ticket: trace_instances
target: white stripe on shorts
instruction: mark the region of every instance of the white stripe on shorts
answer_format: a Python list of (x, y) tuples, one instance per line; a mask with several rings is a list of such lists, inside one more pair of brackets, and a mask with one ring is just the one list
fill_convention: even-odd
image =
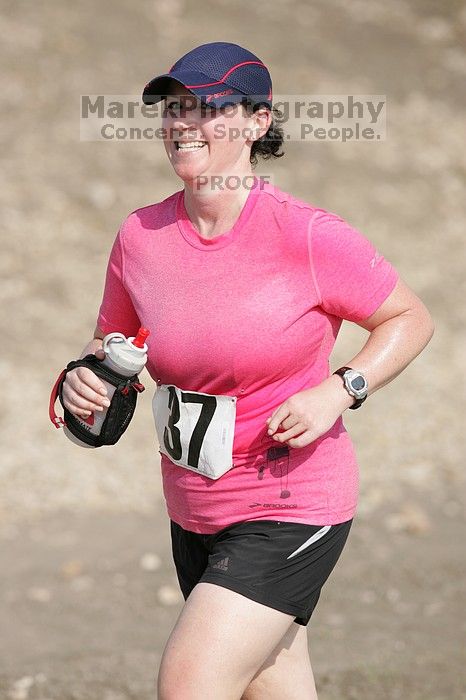
[(332, 526), (328, 525), (324, 526), (315, 533), (307, 540), (297, 549), (291, 554), (286, 558), (289, 559), (293, 557), (299, 553), (326, 534)]

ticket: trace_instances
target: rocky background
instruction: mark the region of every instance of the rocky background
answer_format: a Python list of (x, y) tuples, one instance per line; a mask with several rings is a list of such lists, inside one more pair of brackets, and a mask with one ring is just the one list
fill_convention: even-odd
[[(3, 73), (1, 198), (3, 210), (1, 281), (3, 350), (0, 359), (4, 400), (1, 418), (0, 583), (4, 630), (0, 638), (0, 697), (11, 700), (119, 700), (152, 698), (160, 655), (182, 605), (170, 552), (169, 533), (151, 413), (152, 379), (143, 373), (148, 390), (140, 397), (137, 415), (118, 445), (96, 451), (79, 449), (53, 428), (48, 417), (49, 391), (59, 372), (93, 336), (109, 250), (121, 221), (131, 210), (162, 199), (181, 187), (159, 142), (83, 142), (79, 134), (80, 94), (139, 95), (145, 83), (197, 44), (220, 40), (236, 42), (251, 49), (269, 65), (277, 94), (387, 94), (387, 139), (377, 143), (289, 142), (284, 159), (257, 168), (287, 192), (340, 214), (370, 238), (429, 307), (437, 328), (428, 348), (396, 380), (371, 397), (359, 412), (345, 412), (345, 423), (355, 443), (361, 468), (360, 505), (347, 546), (323, 593), (307, 631), (320, 700), (458, 700), (466, 696), (464, 597), (464, 462), (465, 268), (466, 4), (463, 0), (290, 0), (273, 3), (171, 0), (44, 2), (1, 0), (0, 30)], [(368, 336), (361, 328), (345, 322), (331, 362), (334, 369), (353, 356)]]

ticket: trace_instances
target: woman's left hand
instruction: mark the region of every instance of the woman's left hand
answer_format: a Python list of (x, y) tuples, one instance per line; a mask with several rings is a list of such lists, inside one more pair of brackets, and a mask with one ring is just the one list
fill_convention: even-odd
[[(332, 375), (317, 386), (299, 392), (291, 396), (277, 408), (266, 422), (268, 426), (268, 435), (280, 443), (285, 443), (294, 448), (301, 448), (307, 446), (330, 429), (344, 410), (350, 406), (354, 400), (345, 390), (341, 378), (336, 375)], [(283, 432), (277, 433), (278, 427), (282, 428)]]

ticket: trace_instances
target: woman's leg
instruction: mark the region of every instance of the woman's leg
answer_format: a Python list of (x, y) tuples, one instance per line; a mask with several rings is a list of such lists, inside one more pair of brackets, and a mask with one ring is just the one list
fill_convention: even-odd
[(279, 611), (251, 600), (240, 594), (218, 585), (202, 581), (194, 587), (185, 604), (167, 642), (161, 661), (158, 678), (158, 700), (240, 700), (256, 673), (273, 652), (293, 622), (294, 616)]
[(317, 700), (317, 694), (309, 654), (307, 632), (307, 627), (293, 622), (277, 646), (257, 672), (244, 692), (241, 700)]

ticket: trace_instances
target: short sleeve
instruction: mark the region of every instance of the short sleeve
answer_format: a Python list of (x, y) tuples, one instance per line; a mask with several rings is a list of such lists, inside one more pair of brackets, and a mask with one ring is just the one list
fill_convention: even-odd
[(127, 336), (135, 336), (141, 324), (133, 305), (131, 297), (124, 284), (124, 255), (121, 228), (116, 237), (109, 257), (106, 274), (103, 296), (97, 319), (97, 324), (105, 334), (113, 332), (120, 332)]
[(378, 309), (394, 288), (399, 277), (398, 272), (364, 235), (336, 214), (318, 208), (310, 220), (308, 240), (312, 272), (320, 306), (328, 313), (355, 322), (365, 320)]

